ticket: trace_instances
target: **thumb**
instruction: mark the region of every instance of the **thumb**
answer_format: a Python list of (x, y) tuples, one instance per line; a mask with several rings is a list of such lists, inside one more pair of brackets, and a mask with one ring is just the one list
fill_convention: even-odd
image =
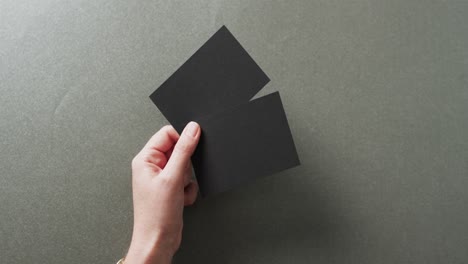
[(190, 122), (184, 129), (181, 135), (176, 144), (169, 160), (166, 165), (164, 169), (164, 173), (166, 173), (168, 177), (173, 178), (174, 180), (178, 179), (183, 180), (184, 174), (189, 163), (191, 157), (198, 143), (200, 135), (200, 129), (199, 125), (195, 122)]

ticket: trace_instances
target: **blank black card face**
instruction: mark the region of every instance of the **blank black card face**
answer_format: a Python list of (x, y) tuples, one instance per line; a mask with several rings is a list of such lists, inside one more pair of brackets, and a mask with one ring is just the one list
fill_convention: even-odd
[(296, 166), (300, 164), (279, 94), (276, 92), (205, 119), (198, 120), (202, 130), (200, 142), (193, 156), (192, 161), (202, 196), (210, 195), (228, 190), (248, 180), (264, 176)]
[(247, 102), (268, 83), (269, 79), (266, 75), (224, 25), (171, 76), (150, 96), (151, 99), (174, 127), (180, 133), (188, 122), (212, 115), (225, 109)]

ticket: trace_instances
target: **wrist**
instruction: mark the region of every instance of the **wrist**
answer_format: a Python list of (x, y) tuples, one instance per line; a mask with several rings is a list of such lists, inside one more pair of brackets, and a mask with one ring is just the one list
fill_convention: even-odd
[(127, 255), (125, 259), (125, 264), (138, 264), (142, 263), (147, 264), (170, 264), (172, 260), (174, 253), (166, 247), (163, 239), (161, 236), (157, 236), (151, 239), (141, 239), (137, 237), (132, 237), (132, 241)]

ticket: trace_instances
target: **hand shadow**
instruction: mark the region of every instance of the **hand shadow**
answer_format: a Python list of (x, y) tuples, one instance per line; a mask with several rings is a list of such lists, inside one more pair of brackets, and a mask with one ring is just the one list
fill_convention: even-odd
[(344, 256), (349, 248), (348, 234), (350, 229), (340, 202), (326, 185), (325, 175), (319, 172), (307, 171), (306, 165), (285, 171), (245, 184), (225, 193), (197, 201), (194, 206), (186, 208), (184, 218), (184, 229), (182, 245), (174, 259), (174, 263), (305, 263), (311, 263), (319, 260), (326, 261), (336, 261)]

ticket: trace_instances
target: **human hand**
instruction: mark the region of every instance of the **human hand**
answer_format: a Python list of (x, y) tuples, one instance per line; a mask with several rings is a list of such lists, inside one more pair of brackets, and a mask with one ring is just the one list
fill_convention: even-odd
[(132, 162), (132, 175), (134, 218), (134, 225), (131, 245), (124, 264), (143, 263), (170, 263), (173, 256), (180, 245), (181, 241), (183, 222), (183, 207), (195, 203), (198, 191), (198, 184), (191, 179), (191, 165), (190, 158), (196, 148), (201, 132), (199, 125), (194, 122), (190, 122), (180, 136), (172, 126), (165, 126), (158, 131), (135, 157)]

